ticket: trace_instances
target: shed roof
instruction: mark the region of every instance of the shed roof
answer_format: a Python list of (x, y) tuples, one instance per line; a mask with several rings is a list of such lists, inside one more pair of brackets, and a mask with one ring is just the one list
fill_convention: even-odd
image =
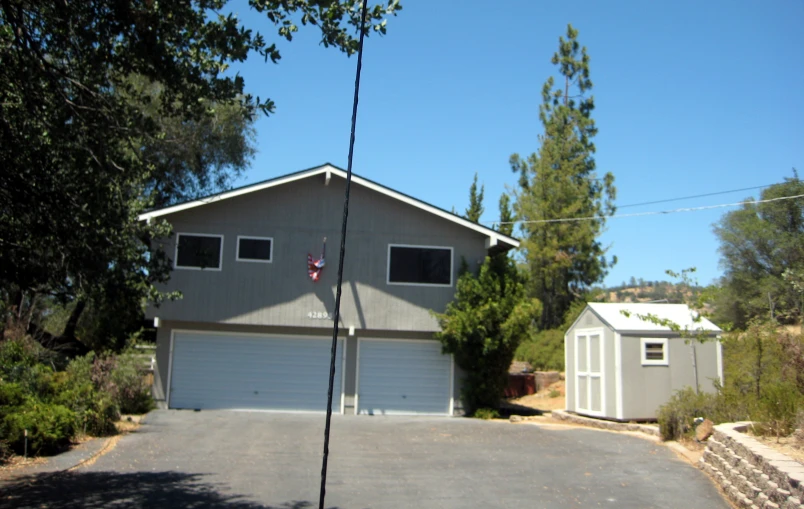
[[(698, 331), (721, 332), (720, 328), (704, 317), (700, 317), (698, 321), (694, 321), (700, 315), (684, 304), (648, 303), (603, 303), (591, 302), (587, 306), (603, 321), (618, 332), (636, 332), (671, 331), (670, 326), (655, 324), (650, 321), (641, 319), (638, 315), (652, 315), (662, 319), (671, 321), (680, 326), (682, 330)], [(626, 317), (623, 311), (631, 315)]]

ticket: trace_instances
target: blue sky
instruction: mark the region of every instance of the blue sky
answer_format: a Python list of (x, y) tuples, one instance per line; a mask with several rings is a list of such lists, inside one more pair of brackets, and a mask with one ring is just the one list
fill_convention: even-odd
[[(475, 171), (486, 190), (484, 221), (497, 219), (497, 198), (517, 181), (507, 162), (511, 153), (526, 155), (538, 150), (540, 90), (546, 78), (556, 71), (549, 61), (568, 22), (580, 31), (579, 40), (589, 51), (596, 106), (598, 170), (615, 174), (618, 206), (770, 184), (792, 175), (792, 167), (804, 172), (804, 30), (804, 1), (572, 2), (514, 1), (503, 2), (402, 0), (403, 10), (388, 22), (388, 35), (366, 39), (354, 163), (356, 173), (446, 209), (464, 210)], [(275, 66), (257, 57), (233, 69), (244, 76), (249, 93), (276, 101), (276, 114), (256, 122), (258, 154), (241, 185), (329, 162), (346, 168), (356, 59), (318, 45), (316, 29), (302, 28), (291, 43), (277, 40), (283, 59)], [(667, 279), (663, 271), (697, 267), (700, 283), (709, 283), (721, 274), (713, 225), (730, 208), (611, 220), (602, 239), (619, 260), (604, 282), (611, 287), (634, 276), (648, 280)], [(760, 192), (743, 192), (619, 210), (629, 213), (736, 202)], [(248, 26), (261, 30), (271, 41), (274, 31), (242, 2), (233, 8)]]

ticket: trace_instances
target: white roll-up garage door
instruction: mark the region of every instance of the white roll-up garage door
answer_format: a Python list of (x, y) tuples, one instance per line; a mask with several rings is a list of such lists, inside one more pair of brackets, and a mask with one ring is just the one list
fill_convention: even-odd
[(451, 356), (441, 354), (441, 344), (436, 341), (390, 340), (358, 339), (358, 396), (357, 401), (358, 413), (379, 415), (388, 414), (428, 414), (447, 415), (451, 414), (452, 366)]
[[(331, 342), (328, 338), (262, 336), (219, 333), (173, 332), (169, 407), (174, 408), (197, 409), (256, 409), (298, 411), (326, 411)], [(339, 341), (333, 397), (333, 412), (341, 412), (343, 341)]]

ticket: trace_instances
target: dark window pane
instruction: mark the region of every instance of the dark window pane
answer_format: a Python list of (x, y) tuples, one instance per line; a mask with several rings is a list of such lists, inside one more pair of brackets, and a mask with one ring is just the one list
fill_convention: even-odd
[(451, 251), (447, 249), (391, 246), (390, 254), (389, 281), (395, 283), (412, 283), (450, 285), (451, 281)]
[(241, 238), (239, 240), (238, 255), (239, 259), (243, 259), (267, 261), (271, 261), (271, 239), (266, 239)]
[(213, 268), (220, 268), (221, 237), (215, 237), (197, 236), (180, 234), (178, 242), (177, 266), (182, 267)]
[(664, 360), (664, 347), (663, 343), (645, 343), (645, 356), (646, 360)]

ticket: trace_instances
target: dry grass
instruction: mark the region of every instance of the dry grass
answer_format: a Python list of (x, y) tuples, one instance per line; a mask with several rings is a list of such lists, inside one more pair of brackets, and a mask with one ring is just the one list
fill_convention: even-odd
[[(509, 403), (539, 410), (545, 412), (565, 408), (565, 381), (561, 380), (550, 385), (534, 394), (517, 398), (507, 399)], [(557, 392), (558, 396), (554, 396)]]

